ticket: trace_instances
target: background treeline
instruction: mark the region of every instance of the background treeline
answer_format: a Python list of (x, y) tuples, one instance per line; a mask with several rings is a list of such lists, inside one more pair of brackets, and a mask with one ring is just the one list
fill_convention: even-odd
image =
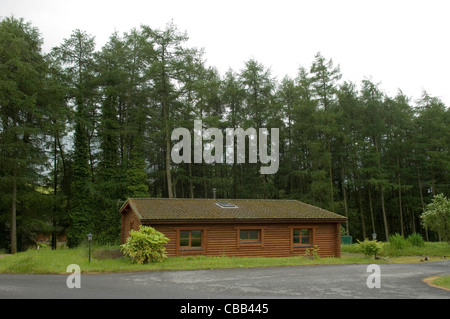
[[(216, 187), (218, 198), (298, 199), (346, 216), (345, 232), (361, 240), (376, 231), (380, 240), (395, 232), (406, 235), (416, 232), (431, 240), (438, 240), (436, 233), (427, 234), (421, 226), (419, 216), (434, 194), (450, 194), (449, 177), (450, 111), (439, 99), (424, 92), (418, 101), (412, 101), (400, 91), (396, 96), (387, 96), (376, 82), (366, 79), (358, 84), (342, 81), (340, 67), (318, 53), (309, 68), (300, 67), (296, 77), (277, 80), (265, 66), (253, 59), (246, 61), (241, 70), (230, 70), (223, 75), (206, 63), (201, 49), (187, 47), (187, 35), (178, 31), (174, 24), (168, 24), (164, 30), (143, 26), (122, 34), (114, 33), (100, 51), (96, 50), (94, 37), (77, 29), (57, 47), (45, 54), (41, 50), (42, 40), (36, 28), (20, 19), (10, 17), (0, 21), (0, 244), (3, 249), (20, 250), (30, 244), (37, 233), (67, 233), (68, 244), (72, 247), (83, 241), (87, 233), (93, 233), (97, 243), (118, 243), (120, 227), (118, 210), (127, 197), (209, 198)], [(173, 164), (170, 157), (172, 146), (171, 131), (178, 126), (193, 129), (193, 119), (202, 119), (204, 128), (280, 128), (280, 165), (277, 175), (260, 175), (259, 164)]]

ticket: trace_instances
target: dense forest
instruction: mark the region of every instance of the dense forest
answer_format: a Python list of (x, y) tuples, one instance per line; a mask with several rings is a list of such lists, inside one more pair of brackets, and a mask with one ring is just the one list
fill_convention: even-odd
[[(317, 52), (310, 67), (292, 66), (298, 70), (296, 77), (276, 79), (269, 69), (254, 59), (243, 62), (241, 70), (229, 70), (224, 75), (206, 64), (203, 50), (187, 46), (188, 36), (170, 23), (162, 30), (143, 25), (122, 34), (113, 33), (101, 50), (96, 50), (95, 37), (77, 29), (57, 47), (46, 53), (42, 52), (42, 39), (37, 28), (22, 19), (7, 17), (0, 21), (0, 249), (14, 251), (26, 249), (38, 233), (58, 234), (66, 232), (68, 245), (75, 248), (91, 231), (97, 244), (118, 244), (121, 220), (118, 211), (127, 197), (212, 198), (214, 188), (219, 198), (297, 199), (348, 217), (342, 232), (359, 239), (370, 238), (374, 231), (382, 241), (395, 232), (406, 235), (416, 232), (429, 240), (439, 240), (437, 233), (427, 233), (420, 223), (420, 216), (434, 194), (450, 195), (450, 111), (440, 99), (423, 92), (420, 99), (413, 101), (399, 90), (396, 96), (388, 96), (378, 84), (367, 78), (357, 83), (343, 81), (339, 65)], [(202, 120), (203, 128), (279, 128), (279, 171), (274, 175), (261, 175), (259, 163), (173, 163), (170, 156), (172, 147), (171, 132), (179, 126), (192, 130), (195, 119)]]

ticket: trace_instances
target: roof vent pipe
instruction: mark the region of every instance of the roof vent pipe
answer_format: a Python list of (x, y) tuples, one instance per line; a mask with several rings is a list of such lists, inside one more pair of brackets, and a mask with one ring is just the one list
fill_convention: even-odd
[(213, 199), (216, 199), (216, 188), (214, 188), (212, 189), (213, 193)]

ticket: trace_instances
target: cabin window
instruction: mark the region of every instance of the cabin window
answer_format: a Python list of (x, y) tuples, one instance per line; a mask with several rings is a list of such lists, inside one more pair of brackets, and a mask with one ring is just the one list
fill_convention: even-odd
[(181, 249), (201, 249), (202, 247), (202, 230), (180, 230), (180, 234), (179, 243)]
[(240, 232), (240, 242), (243, 243), (257, 243), (261, 242), (261, 231), (258, 229), (241, 229)]
[(313, 244), (312, 239), (312, 229), (308, 228), (295, 228), (297, 229), (293, 229), (293, 244), (298, 246), (303, 245), (311, 245)]
[(267, 227), (261, 226), (247, 226), (244, 225), (240, 226), (233, 227), (236, 231), (236, 248), (245, 247), (253, 247), (257, 246), (260, 247), (264, 247), (265, 235), (265, 228)]

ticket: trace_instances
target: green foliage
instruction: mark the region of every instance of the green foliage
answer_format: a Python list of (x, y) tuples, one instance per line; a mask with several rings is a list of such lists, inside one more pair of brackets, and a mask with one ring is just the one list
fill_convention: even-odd
[(30, 229), (21, 226), (27, 223), (34, 223), (39, 217), (40, 207), (32, 206), (40, 201), (40, 193), (37, 189), (45, 178), (41, 172), (47, 160), (47, 151), (42, 141), (46, 132), (42, 125), (49, 117), (49, 110), (42, 96), (47, 84), (46, 77), (48, 66), (41, 52), (42, 40), (37, 29), (30, 24), (14, 17), (7, 17), (0, 20), (0, 223), (8, 224), (10, 229), (10, 248), (12, 253), (16, 253), (19, 246), (29, 242)]
[(141, 157), (137, 157), (130, 162), (130, 166), (127, 172), (127, 178), (126, 176), (127, 184), (127, 197), (141, 198), (142, 197), (148, 197), (147, 175), (145, 171), (145, 160)]
[[(383, 240), (396, 231), (407, 236), (407, 230), (416, 229), (422, 209), (431, 199), (430, 189), (435, 193), (450, 194), (448, 170), (450, 157), (445, 145), (450, 145), (450, 111), (442, 101), (424, 92), (419, 100), (412, 102), (400, 92), (394, 97), (387, 96), (379, 84), (367, 79), (360, 84), (341, 81), (342, 75), (338, 64), (318, 53), (309, 67), (299, 67), (296, 77), (276, 80), (268, 68), (255, 59), (247, 60), (239, 71), (230, 70), (222, 77), (213, 66), (207, 67), (200, 49), (187, 47), (187, 33), (179, 32), (172, 22), (164, 30), (142, 25), (122, 34), (115, 32), (99, 51), (93, 37), (78, 29), (45, 57), (41, 52), (42, 40), (36, 27), (12, 17), (0, 20), (0, 248), (9, 249), (12, 202), (16, 203), (19, 246), (36, 232), (37, 220), (63, 232), (70, 225), (67, 236), (71, 248), (84, 240), (87, 233), (92, 232), (99, 243), (118, 243), (120, 219), (117, 205), (128, 197), (146, 197), (209, 198), (214, 187), (219, 198), (271, 198), (297, 199), (349, 217), (344, 230), (356, 238), (366, 238), (374, 228)], [(278, 174), (261, 176), (258, 163), (234, 163), (230, 165), (207, 165), (203, 163), (172, 163), (170, 157), (172, 128), (183, 127), (192, 130), (193, 119), (203, 119), (204, 128), (280, 128), (280, 158)], [(422, 224), (433, 232), (427, 232), (427, 240), (449, 239), (448, 217), (427, 217), (435, 214), (423, 213)]]
[(426, 244), (425, 243), (421, 235), (416, 233), (414, 233), (410, 235), (406, 238), (398, 233), (394, 233), (396, 234), (390, 236), (389, 239), (389, 244), (390, 248), (392, 248), (396, 250), (403, 250), (409, 247), (410, 245), (418, 247), (422, 247)]
[(63, 249), (51, 250), (50, 248), (38, 250), (34, 249), (12, 255), (1, 257), (0, 268), (0, 273), (21, 273), (58, 274), (65, 273), (68, 265), (73, 264), (79, 264), (82, 273), (110, 273), (140, 271), (178, 270), (238, 268), (269, 267), (328, 264), (360, 264), (367, 263), (367, 259), (363, 257), (321, 258), (316, 260), (296, 257), (215, 257), (198, 256), (168, 257), (164, 262), (147, 264), (130, 263), (129, 259), (124, 257), (121, 253), (117, 253), (119, 246), (111, 247), (95, 247), (92, 252), (90, 263), (88, 259), (88, 248), (82, 245), (74, 249)]
[[(344, 255), (340, 258), (321, 258), (316, 260), (294, 257), (214, 257), (199, 256), (179, 257), (168, 257), (163, 263), (143, 264), (132, 263), (120, 253), (120, 246), (93, 247), (91, 263), (88, 259), (88, 248), (82, 245), (74, 249), (61, 249), (53, 250), (49, 248), (33, 249), (15, 254), (0, 257), (0, 273), (19, 273), (60, 274), (66, 272), (67, 265), (75, 263), (80, 266), (82, 273), (108, 273), (138, 271), (161, 270), (215, 269), (222, 268), (234, 268), (271, 267), (320, 264), (367, 264), (367, 257)], [(443, 242), (427, 242), (425, 246), (420, 248), (414, 246), (399, 252), (404, 253), (400, 256), (414, 256), (413, 262), (419, 262), (418, 256), (439, 256), (448, 255), (448, 244)], [(357, 253), (357, 244), (343, 246), (343, 252)], [(386, 263), (388, 260), (378, 260), (377, 263)], [(384, 249), (383, 256), (393, 256), (386, 254)]]
[(67, 240), (69, 247), (73, 248), (79, 245), (89, 232), (93, 232), (93, 219), (95, 215), (91, 184), (93, 179), (92, 172), (91, 139), (91, 135), (94, 129), (91, 118), (93, 99), (95, 88), (92, 83), (94, 55), (94, 38), (79, 30), (75, 30), (68, 39), (65, 39), (63, 44), (59, 47), (53, 49), (52, 55), (55, 60), (65, 66), (64, 71), (67, 86), (70, 92), (69, 97), (76, 107), (75, 118), (74, 147), (72, 168), (73, 172), (70, 191), (72, 196), (70, 200), (70, 208), (69, 215), (71, 220), (71, 224), (67, 233)]
[(139, 231), (131, 230), (130, 235), (127, 239), (127, 242), (121, 246), (121, 251), (127, 256), (133, 259), (133, 261), (139, 264), (159, 262), (166, 258), (167, 258), (166, 250), (164, 246), (169, 240), (165, 235), (151, 227), (141, 225)]
[(390, 236), (389, 239), (389, 243), (393, 248), (401, 250), (402, 249), (406, 248), (409, 243), (408, 242), (403, 236), (397, 233), (394, 233), (396, 234)]
[(420, 234), (416, 233), (414, 233), (410, 235), (405, 239), (414, 246), (419, 247), (423, 247), (425, 244), (425, 242)]
[(305, 251), (304, 257), (310, 259), (316, 260), (320, 258), (318, 245), (313, 245), (315, 246), (311, 248), (307, 248)]
[(383, 242), (379, 242), (375, 240), (369, 240), (366, 238), (365, 240), (361, 242), (362, 241), (357, 240), (358, 244), (357, 244), (359, 251), (363, 253), (364, 255), (368, 257), (373, 255), (375, 259), (376, 257), (377, 259), (376, 255), (380, 253), (382, 250), (384, 246)]
[(438, 232), (441, 237), (445, 240), (450, 243), (450, 202), (447, 197), (442, 194), (438, 194), (433, 198), (431, 203), (427, 205), (425, 211), (421, 216), (422, 224), (425, 228)]

